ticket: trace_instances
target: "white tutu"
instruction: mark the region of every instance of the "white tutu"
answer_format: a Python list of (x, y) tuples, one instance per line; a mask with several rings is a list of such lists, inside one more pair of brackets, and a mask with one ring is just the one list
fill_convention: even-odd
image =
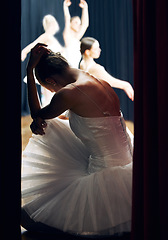
[(23, 207), (29, 215), (34, 221), (41, 222), (48, 225), (66, 232), (82, 234), (105, 234), (109, 235), (116, 233), (129, 232), (131, 227), (131, 203), (132, 181), (132, 147), (130, 138), (126, 131), (126, 127), (122, 117), (84, 118), (70, 112), (70, 129), (68, 120), (55, 119), (47, 121), (47, 126), (45, 135), (41, 136), (37, 135), (33, 135), (23, 153), (22, 185)]

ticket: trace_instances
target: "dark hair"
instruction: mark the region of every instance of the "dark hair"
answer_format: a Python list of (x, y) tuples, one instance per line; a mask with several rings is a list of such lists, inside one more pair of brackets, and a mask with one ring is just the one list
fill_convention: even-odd
[(43, 55), (40, 60), (35, 69), (35, 74), (37, 77), (37, 78), (39, 77), (42, 82), (46, 82), (45, 81), (46, 78), (51, 76), (55, 74), (57, 74), (62, 75), (66, 70), (69, 66), (69, 65), (66, 59), (59, 53), (55, 53), (51, 51), (50, 52), (48, 55)]
[(81, 54), (85, 54), (84, 53), (86, 50), (90, 50), (93, 44), (93, 43), (97, 40), (91, 37), (86, 37), (82, 39), (81, 42), (80, 48)]

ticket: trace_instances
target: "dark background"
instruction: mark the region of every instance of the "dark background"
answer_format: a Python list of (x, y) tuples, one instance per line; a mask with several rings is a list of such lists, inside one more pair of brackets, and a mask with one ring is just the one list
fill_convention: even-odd
[[(132, 0), (87, 0), (89, 8), (89, 27), (84, 35), (96, 38), (99, 42), (102, 50), (100, 58), (95, 61), (104, 66), (107, 71), (116, 78), (129, 81), (133, 86), (133, 33)], [(64, 44), (62, 34), (64, 27), (63, 0), (28, 0), (30, 1), (22, 0), (21, 13), (21, 49), (22, 49), (37, 38), (40, 35), (44, 32), (42, 25), (42, 19), (47, 14), (52, 14), (57, 20), (60, 26), (60, 32), (56, 34), (56, 37), (63, 46)], [(133, 103), (127, 96), (123, 90), (115, 89), (120, 99), (121, 107), (125, 119), (133, 121)], [(27, 100), (27, 92), (26, 85), (23, 80), (26, 74), (26, 65), (28, 60), (28, 56), (25, 61), (21, 65), (22, 71), (21, 75), (22, 81), (22, 104), (21, 109), (22, 115), (30, 114)], [(72, 4), (70, 8), (71, 17), (76, 15), (81, 16), (81, 9), (78, 5), (80, 1), (78, 0), (72, 0)], [(39, 85), (37, 90), (40, 90)]]

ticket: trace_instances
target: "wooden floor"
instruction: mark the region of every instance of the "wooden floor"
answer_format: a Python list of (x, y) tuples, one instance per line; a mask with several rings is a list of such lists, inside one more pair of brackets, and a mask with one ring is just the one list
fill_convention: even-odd
[[(69, 236), (57, 236), (42, 234), (32, 233), (28, 232), (23, 228), (21, 228), (22, 236), (22, 240), (53, 240), (57, 239), (60, 240), (64, 239), (69, 240), (80, 240), (78, 239), (84, 240), (83, 236), (82, 238)], [(30, 125), (32, 121), (31, 117), (29, 116), (25, 116), (21, 118), (22, 137), (22, 150), (24, 150), (32, 134), (30, 129)], [(134, 126), (133, 122), (129, 121), (126, 121), (126, 124), (129, 129), (133, 134), (134, 132)], [(117, 237), (106, 238), (113, 240), (117, 239), (124, 240), (129, 240), (131, 236), (127, 235), (119, 238)], [(100, 238), (104, 240), (105, 238)]]
[(23, 116), (21, 119), (21, 124), (22, 140), (22, 150), (24, 150), (28, 142), (30, 137), (31, 137), (32, 134), (30, 129), (30, 125), (32, 121), (31, 117), (30, 116), (30, 115), (26, 116)]

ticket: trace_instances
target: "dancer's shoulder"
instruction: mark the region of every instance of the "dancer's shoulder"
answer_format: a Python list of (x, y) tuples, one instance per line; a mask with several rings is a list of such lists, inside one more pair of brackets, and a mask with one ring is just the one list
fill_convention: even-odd
[(89, 70), (89, 73), (93, 75), (98, 78), (101, 78), (102, 72), (103, 74), (105, 70), (103, 66), (99, 64), (95, 63)]

